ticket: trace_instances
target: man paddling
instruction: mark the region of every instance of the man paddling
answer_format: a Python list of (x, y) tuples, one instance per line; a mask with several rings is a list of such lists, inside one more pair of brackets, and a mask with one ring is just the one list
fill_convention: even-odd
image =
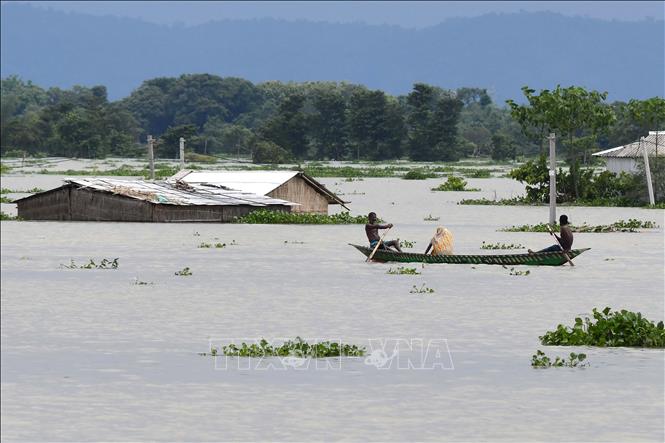
[[(561, 215), (559, 219), (560, 225), (560, 236), (553, 234), (558, 241), (559, 244), (555, 244), (547, 248), (537, 251), (537, 253), (546, 252), (557, 252), (561, 251), (568, 252), (571, 250), (573, 242), (573, 234), (571, 229), (569, 225), (568, 217), (565, 215)], [(530, 253), (535, 253), (530, 249), (527, 251)]]
[(380, 241), (379, 249), (384, 249), (391, 250), (388, 248), (393, 247), (399, 252), (402, 252), (399, 244), (399, 240), (382, 241), (378, 233), (379, 229), (388, 229), (393, 227), (393, 224), (388, 224), (382, 225), (377, 223), (377, 214), (371, 211), (368, 216), (369, 222), (365, 226), (366, 234), (370, 244), (370, 248), (373, 250)]

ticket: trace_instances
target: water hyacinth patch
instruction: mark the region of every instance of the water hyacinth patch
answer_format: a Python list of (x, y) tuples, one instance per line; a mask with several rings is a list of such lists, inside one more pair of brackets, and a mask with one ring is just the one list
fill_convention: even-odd
[[(620, 220), (608, 225), (604, 225), (590, 226), (585, 223), (579, 226), (570, 225), (572, 232), (585, 233), (627, 232), (638, 232), (637, 229), (651, 229), (659, 227), (654, 221), (643, 221), (635, 219), (629, 219), (628, 221)], [(548, 232), (548, 223), (541, 223), (534, 225), (529, 225), (513, 226), (509, 228), (500, 229), (499, 231), (508, 232)], [(559, 224), (550, 225), (553, 231), (559, 231)]]
[(586, 354), (582, 353), (578, 354), (574, 353), (570, 353), (567, 360), (558, 356), (553, 361), (543, 352), (537, 349), (537, 353), (532, 356), (531, 366), (537, 368), (562, 367), (583, 367), (588, 365), (588, 363), (583, 363), (586, 358)]
[(549, 331), (539, 338), (543, 345), (574, 346), (629, 347), (665, 348), (665, 332), (663, 320), (655, 324), (643, 317), (641, 313), (624, 310), (612, 312), (611, 308), (607, 307), (601, 311), (593, 308), (593, 320), (588, 317), (583, 318), (577, 317), (573, 326), (568, 328), (560, 323), (554, 331)]
[(426, 287), (424, 283), (419, 289), (416, 285), (413, 285), (412, 290), (411, 288), (410, 293), (417, 293), (422, 294), (435, 293), (434, 289), (427, 287)]
[(181, 270), (174, 273), (177, 276), (189, 276), (193, 275), (189, 267), (186, 267)]
[[(224, 346), (219, 349), (212, 347), (209, 355), (214, 356), (219, 355), (219, 351), (224, 355), (228, 356), (243, 357), (285, 357), (289, 356), (303, 358), (318, 358), (339, 357), (343, 356), (350, 357), (361, 357), (366, 353), (365, 348), (352, 345), (328, 341), (316, 342), (311, 344), (304, 341), (299, 337), (294, 340), (289, 340), (279, 346), (273, 346), (264, 339), (262, 339), (257, 343), (248, 344), (244, 342), (239, 345), (231, 344)], [(204, 353), (200, 355), (208, 355)]]
[(416, 242), (416, 241), (401, 240), (400, 243), (400, 247), (403, 248), (413, 248)]
[(496, 243), (494, 244), (483, 241), (481, 246), (480, 249), (491, 250), (496, 250), (519, 249), (523, 249), (526, 247), (520, 244), (512, 244)]
[(368, 223), (368, 216), (351, 216), (349, 212), (343, 212), (332, 215), (304, 213), (296, 213), (261, 209), (252, 212), (242, 217), (235, 218), (234, 223), (255, 224), (364, 224)]
[(391, 268), (386, 272), (387, 274), (406, 275), (420, 275), (421, 273), (417, 271), (417, 268), (400, 267), (394, 268), (396, 269)]
[(93, 259), (90, 259), (88, 263), (83, 265), (77, 265), (72, 258), (69, 265), (61, 264), (60, 267), (70, 269), (117, 269), (119, 265), (119, 258), (111, 259), (113, 260), (104, 258), (99, 264), (96, 264)]
[(433, 214), (429, 214), (428, 216), (423, 219), (423, 221), (437, 221), (441, 218), (439, 217), (435, 217), (431, 215)]
[(424, 169), (412, 169), (407, 172), (402, 178), (406, 180), (424, 180), (429, 178), (433, 178), (437, 177), (437, 174), (428, 170)]

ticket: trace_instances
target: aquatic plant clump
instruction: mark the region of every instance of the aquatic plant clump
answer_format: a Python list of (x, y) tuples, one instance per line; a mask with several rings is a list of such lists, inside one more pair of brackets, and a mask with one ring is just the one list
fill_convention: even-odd
[(417, 268), (400, 267), (394, 268), (396, 269), (391, 268), (386, 272), (387, 274), (404, 275), (420, 275), (421, 273), (417, 271)]
[(483, 241), (481, 246), (480, 249), (491, 250), (498, 250), (519, 249), (523, 249), (526, 247), (520, 244), (514, 244), (494, 243), (496, 244), (491, 243), (487, 243)]
[(415, 284), (410, 291), (410, 293), (427, 294), (436, 292), (435, 291), (435, 290), (426, 286), (423, 284), (419, 289)]
[(446, 182), (441, 184), (435, 188), (431, 188), (432, 191), (481, 191), (477, 188), (466, 188), (467, 182), (463, 178), (454, 176), (449, 176)]
[(178, 276), (189, 276), (193, 275), (189, 267), (186, 267), (179, 271), (176, 271), (174, 274)]
[(655, 324), (645, 318), (639, 313), (624, 310), (612, 312), (611, 308), (607, 307), (601, 311), (593, 308), (593, 321), (588, 316), (584, 319), (577, 317), (572, 328), (559, 324), (555, 331), (549, 331), (539, 338), (543, 345), (574, 346), (631, 347), (665, 348), (665, 332), (663, 320)]
[(422, 169), (412, 169), (407, 172), (402, 178), (408, 180), (424, 180), (429, 178), (433, 178), (437, 177), (437, 174), (428, 170)]
[[(317, 358), (338, 357), (342, 356), (351, 357), (361, 357), (366, 353), (365, 348), (352, 345), (328, 341), (317, 342), (311, 344), (304, 341), (299, 337), (294, 340), (289, 340), (279, 346), (273, 346), (263, 339), (258, 343), (248, 344), (244, 342), (240, 345), (231, 344), (221, 347), (221, 353), (227, 356), (244, 357), (285, 357), (289, 356), (303, 358)], [(211, 355), (218, 355), (218, 349), (213, 347), (211, 350)]]
[(119, 265), (119, 257), (112, 260), (104, 258), (98, 265), (93, 259), (90, 259), (88, 263), (83, 265), (77, 265), (72, 258), (70, 261), (69, 265), (60, 264), (62, 268), (73, 269), (117, 269)]
[(588, 363), (583, 363), (586, 358), (586, 354), (582, 353), (578, 354), (574, 353), (570, 353), (567, 360), (558, 356), (553, 361), (543, 352), (537, 349), (537, 353), (532, 356), (531, 366), (537, 368), (560, 367), (583, 367), (588, 365)]
[(343, 212), (331, 215), (322, 214), (296, 213), (261, 209), (252, 212), (244, 216), (235, 218), (234, 223), (257, 224), (365, 224), (369, 222), (367, 216), (353, 216), (348, 212)]
[[(651, 229), (659, 227), (654, 221), (642, 221), (635, 219), (629, 219), (628, 221), (620, 220), (608, 225), (597, 225), (595, 226), (584, 224), (577, 226), (570, 225), (572, 232), (585, 233), (627, 232), (638, 232), (637, 229)], [(529, 225), (513, 226), (499, 230), (505, 232), (548, 232), (548, 223), (541, 223), (534, 225)], [(553, 231), (559, 231), (559, 225), (549, 225)]]

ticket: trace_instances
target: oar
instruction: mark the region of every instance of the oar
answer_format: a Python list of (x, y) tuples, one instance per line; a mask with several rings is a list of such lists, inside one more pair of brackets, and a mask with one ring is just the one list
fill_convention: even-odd
[(371, 254), (370, 254), (366, 260), (366, 262), (369, 262), (372, 258), (379, 247), (382, 243), (385, 236), (391, 228), (388, 228), (381, 237)]
[(571, 260), (568, 255), (565, 251), (558, 239), (553, 232), (550, 226), (548, 225), (546, 225), (549, 232), (555, 239), (557, 243), (560, 247), (564, 255), (568, 262), (571, 266), (574, 266), (573, 262)]

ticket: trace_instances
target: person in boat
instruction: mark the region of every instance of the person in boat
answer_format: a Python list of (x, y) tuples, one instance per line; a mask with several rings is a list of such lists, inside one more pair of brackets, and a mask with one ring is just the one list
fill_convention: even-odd
[[(573, 242), (573, 234), (569, 224), (569, 221), (567, 215), (561, 215), (559, 219), (560, 229), (560, 235), (558, 236), (554, 234), (561, 246), (559, 244), (555, 244), (539, 251), (535, 253), (550, 252), (557, 252), (562, 251), (562, 246), (564, 252), (568, 252), (571, 250)], [(535, 252), (530, 249), (528, 251), (530, 254)]]
[(427, 247), (425, 254), (428, 254), (431, 248), (431, 255), (453, 255), (453, 237), (451, 232), (447, 229), (439, 225), (434, 236)]
[(382, 242), (378, 232), (381, 229), (388, 229), (393, 227), (393, 224), (386, 224), (382, 225), (377, 223), (377, 216), (375, 212), (370, 212), (368, 216), (369, 222), (365, 226), (366, 234), (370, 244), (370, 248), (373, 250), (380, 241), (379, 249), (391, 250), (390, 247), (395, 248), (398, 252), (402, 252), (399, 243), (399, 239)]

